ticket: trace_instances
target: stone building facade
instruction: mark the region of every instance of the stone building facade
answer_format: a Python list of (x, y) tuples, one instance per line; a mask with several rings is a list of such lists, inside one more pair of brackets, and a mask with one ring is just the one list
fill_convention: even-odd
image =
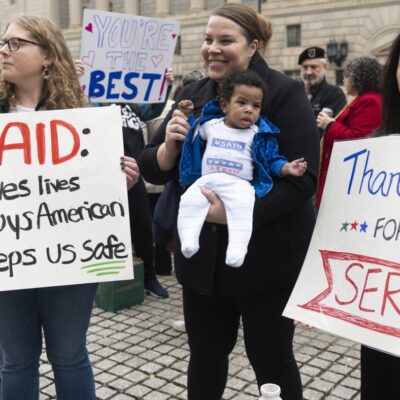
[[(253, 7), (264, 15), (270, 18), (273, 24), (274, 33), (267, 52), (265, 56), (270, 66), (296, 77), (298, 73), (297, 56), (304, 48), (313, 45), (325, 48), (330, 41), (347, 42), (348, 56), (340, 66), (331, 61), (328, 76), (329, 81), (340, 83), (342, 69), (347, 60), (362, 55), (374, 56), (384, 63), (391, 43), (400, 30), (400, 0), (225, 0), (229, 2), (242, 2)], [(46, 15), (60, 25), (75, 57), (79, 56), (82, 14), (84, 8), (90, 8), (179, 20), (181, 24), (180, 45), (175, 56), (173, 67), (177, 78), (202, 65), (199, 49), (203, 40), (205, 27), (210, 11), (222, 2), (213, 0), (31, 0), (0, 0), (2, 30), (7, 21), (20, 14)]]

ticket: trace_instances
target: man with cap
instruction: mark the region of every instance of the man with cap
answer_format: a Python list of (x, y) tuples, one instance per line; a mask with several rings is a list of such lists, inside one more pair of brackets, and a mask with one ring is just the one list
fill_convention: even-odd
[(325, 78), (326, 72), (327, 62), (324, 49), (315, 46), (305, 49), (299, 56), (298, 63), (301, 67), (300, 73), (302, 82), (313, 109), (316, 117), (322, 109), (326, 107), (332, 109), (334, 118), (347, 103), (346, 98), (343, 92), (339, 87), (327, 83)]

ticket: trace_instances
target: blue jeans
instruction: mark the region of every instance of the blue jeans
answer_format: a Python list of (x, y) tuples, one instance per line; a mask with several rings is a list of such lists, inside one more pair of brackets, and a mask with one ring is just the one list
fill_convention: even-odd
[(42, 350), (42, 328), (44, 335), (48, 359), (53, 369), (57, 396), (57, 400), (95, 400), (95, 386), (93, 374), (86, 347), (86, 336), (96, 291), (98, 284), (83, 284), (77, 285), (0, 292), (0, 346), (2, 357), (0, 400), (39, 400), (39, 360)]

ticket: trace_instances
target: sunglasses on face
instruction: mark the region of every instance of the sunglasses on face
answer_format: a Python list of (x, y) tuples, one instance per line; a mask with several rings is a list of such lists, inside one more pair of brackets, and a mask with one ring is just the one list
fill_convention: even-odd
[(1, 48), (6, 45), (7, 45), (10, 51), (14, 52), (18, 50), (20, 46), (21, 43), (27, 43), (39, 46), (42, 46), (38, 43), (30, 40), (19, 38), (11, 38), (7, 40), (0, 40), (0, 48)]

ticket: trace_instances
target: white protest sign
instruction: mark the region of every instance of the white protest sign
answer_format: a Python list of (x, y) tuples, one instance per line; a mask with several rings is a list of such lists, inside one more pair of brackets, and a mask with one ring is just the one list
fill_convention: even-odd
[(80, 57), (85, 66), (85, 73), (80, 79), (83, 90), (93, 102), (119, 102), (156, 103), (164, 101), (167, 90), (167, 84), (165, 75), (167, 68), (171, 67), (176, 43), (178, 38), (180, 23), (176, 21), (102, 11), (85, 9), (84, 14)]
[(129, 279), (133, 279), (133, 271), (127, 196), (126, 178), (120, 167), (120, 157), (123, 153), (120, 107), (115, 106), (66, 110), (2, 114), (0, 126), (0, 290), (8, 290)]
[(299, 320), (330, 332), (381, 350), (400, 355), (400, 168), (400, 136), (395, 135), (360, 140), (337, 142), (334, 146), (317, 222), (308, 252), (298, 280), (283, 315)]

